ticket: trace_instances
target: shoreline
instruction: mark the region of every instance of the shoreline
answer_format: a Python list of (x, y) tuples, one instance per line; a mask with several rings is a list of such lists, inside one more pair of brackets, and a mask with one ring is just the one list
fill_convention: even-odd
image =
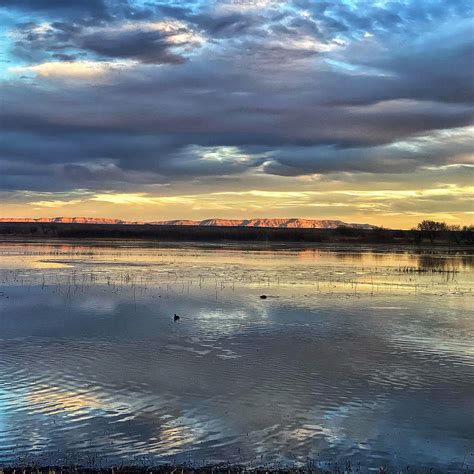
[(439, 231), (433, 232), (413, 230), (367, 229), (344, 227), (332, 229), (251, 227), (217, 226), (183, 226), (163, 225), (103, 224), (27, 223), (0, 223), (0, 239), (33, 238), (43, 240), (59, 239), (96, 240), (137, 240), (167, 242), (229, 242), (244, 243), (321, 244), (365, 244), (430, 246), (469, 247), (474, 244), (474, 231)]

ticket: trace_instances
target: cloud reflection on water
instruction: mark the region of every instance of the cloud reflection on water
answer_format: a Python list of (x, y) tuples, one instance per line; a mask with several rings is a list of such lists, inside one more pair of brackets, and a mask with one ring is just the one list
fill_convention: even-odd
[[(12, 281), (10, 269), (2, 273), (1, 311), (0, 380), (8, 389), (0, 394), (0, 422), (4, 427), (0, 436), (0, 462), (8, 463), (25, 454), (84, 460), (89, 454), (104, 458), (105, 463), (147, 455), (155, 460), (256, 462), (265, 464), (278, 460), (304, 463), (307, 458), (359, 462), (374, 467), (385, 464), (397, 467), (411, 465), (458, 469), (474, 432), (469, 419), (473, 382), (471, 295), (466, 291), (473, 274), (459, 274), (464, 290), (448, 298), (432, 290), (419, 294), (398, 289), (376, 293), (332, 294), (286, 283), (305, 281), (316, 270), (311, 259), (294, 261), (298, 254), (287, 253), (279, 262), (282, 278), (280, 284), (245, 280), (236, 285), (211, 278), (194, 280), (189, 290), (179, 277), (171, 287), (138, 277), (119, 291), (100, 271), (100, 261), (93, 270), (98, 276), (76, 291), (68, 291), (50, 283), (64, 274), (52, 267), (44, 287), (39, 275), (29, 273), (26, 284), (19, 273)], [(209, 253), (193, 250), (194, 254), (162, 250), (158, 259), (154, 250), (140, 249), (135, 259), (161, 260), (169, 270), (202, 275), (209, 271)], [(335, 252), (317, 254), (317, 265), (339, 265), (343, 274), (356, 274), (366, 268), (368, 258), (339, 258)], [(230, 273), (241, 274), (247, 264), (253, 269), (270, 266), (275, 254), (236, 254), (225, 257), (234, 260)], [(400, 255), (377, 256), (377, 269), (396, 264)], [(124, 273), (134, 250), (113, 264)], [(90, 273), (79, 260), (74, 263), (79, 286), (81, 272)], [(176, 311), (183, 318), (177, 323), (171, 319)], [(270, 297), (265, 301), (258, 297), (264, 290)]]

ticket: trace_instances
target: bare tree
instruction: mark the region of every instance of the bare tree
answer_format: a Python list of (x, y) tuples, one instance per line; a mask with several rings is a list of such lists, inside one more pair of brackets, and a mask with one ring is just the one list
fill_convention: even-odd
[(444, 222), (440, 222), (429, 220), (424, 220), (417, 225), (417, 230), (422, 231), (430, 232), (445, 231), (450, 230), (448, 225)]

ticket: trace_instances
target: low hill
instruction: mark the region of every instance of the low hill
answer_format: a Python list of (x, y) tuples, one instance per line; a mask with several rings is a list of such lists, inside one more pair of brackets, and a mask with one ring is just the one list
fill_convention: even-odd
[(340, 220), (318, 220), (295, 218), (267, 218), (245, 219), (208, 219), (199, 221), (197, 220), (168, 220), (148, 222), (127, 221), (118, 219), (87, 217), (56, 217), (52, 218), (0, 218), (0, 222), (60, 223), (69, 224), (105, 224), (142, 225), (147, 224), (151, 225), (196, 226), (237, 227), (281, 228), (324, 229), (334, 229), (344, 227), (360, 229), (375, 229), (378, 227), (368, 224), (361, 224), (347, 223)]

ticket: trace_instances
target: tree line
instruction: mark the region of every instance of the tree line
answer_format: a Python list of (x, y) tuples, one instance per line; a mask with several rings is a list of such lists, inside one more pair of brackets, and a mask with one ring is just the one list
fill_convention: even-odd
[(466, 226), (454, 225), (450, 225), (445, 222), (441, 222), (430, 220), (423, 220), (414, 228), (411, 230), (415, 230), (429, 232), (445, 231), (462, 232), (472, 232), (474, 229), (473, 225)]

